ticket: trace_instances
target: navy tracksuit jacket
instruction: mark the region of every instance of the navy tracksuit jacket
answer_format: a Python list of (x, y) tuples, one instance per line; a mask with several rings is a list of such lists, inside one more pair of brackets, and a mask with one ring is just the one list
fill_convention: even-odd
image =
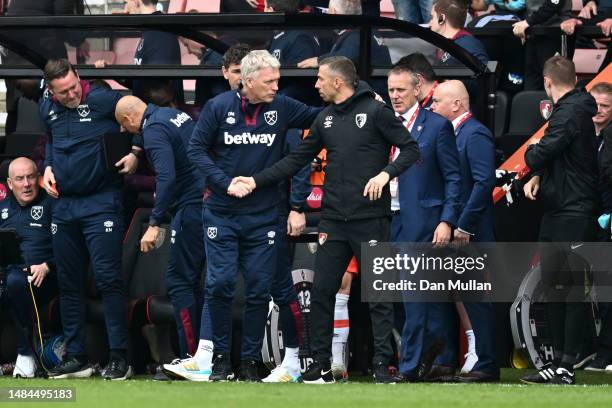
[(86, 360), (85, 342), (86, 322), (86, 293), (89, 265), (93, 268), (97, 289), (102, 294), (109, 345), (111, 350), (127, 350), (127, 307), (124, 281), (121, 274), (121, 262), (123, 231), (121, 177), (116, 172), (107, 170), (103, 152), (103, 134), (110, 132), (119, 132), (119, 127), (114, 118), (115, 106), (122, 94), (102, 88), (91, 88), (88, 82), (81, 81), (83, 92), (81, 103), (76, 109), (69, 109), (50, 97), (40, 101), (40, 115), (47, 128), (48, 138), (45, 161), (45, 166), (51, 166), (56, 179), (59, 198), (54, 204), (53, 215), (53, 247), (56, 261), (60, 291), (60, 307), (68, 355)]
[(231, 330), (231, 302), (233, 298), (237, 273), (241, 269), (245, 276), (246, 298), (244, 336), (242, 344), (242, 360), (261, 360), (261, 348), (271, 284), (277, 265), (277, 250), (278, 208), (280, 197), (278, 186), (258, 188), (247, 197), (239, 199), (228, 196), (227, 191), (233, 177), (241, 175), (251, 175), (270, 166), (283, 156), (285, 145), (285, 133), (288, 128), (307, 128), (319, 112), (320, 108), (312, 108), (283, 95), (277, 95), (271, 103), (249, 104), (239, 91), (232, 90), (215, 97), (206, 104), (195, 129), (189, 146), (189, 158), (206, 177), (208, 189), (203, 219), (208, 264), (205, 300), (211, 316), (212, 333), (203, 333), (203, 338), (212, 339), (217, 353), (229, 353)]
[(204, 245), (201, 220), (203, 187), (203, 179), (187, 156), (187, 147), (195, 124), (188, 114), (175, 109), (162, 108), (149, 104), (144, 114), (142, 126), (145, 153), (156, 172), (156, 200), (150, 219), (150, 224), (159, 225), (173, 204), (177, 206), (171, 225), (171, 252), (166, 275), (166, 287), (173, 305), (180, 346), (181, 358), (186, 358), (187, 354), (194, 355), (197, 347), (202, 306), (202, 275), (204, 268)]
[(7, 285), (9, 297), (15, 323), (18, 328), (18, 353), (22, 355), (33, 355), (31, 344), (33, 326), (31, 297), (28, 287), (26, 267), (47, 263), (51, 271), (45, 278), (42, 285), (38, 288), (32, 285), (38, 305), (43, 305), (57, 295), (57, 280), (55, 272), (55, 262), (53, 256), (51, 233), (51, 217), (53, 201), (44, 191), (40, 191), (35, 200), (27, 206), (21, 206), (12, 194), (0, 203), (0, 229), (14, 229), (22, 240), (20, 246), (25, 263), (24, 265), (12, 265), (7, 268)]

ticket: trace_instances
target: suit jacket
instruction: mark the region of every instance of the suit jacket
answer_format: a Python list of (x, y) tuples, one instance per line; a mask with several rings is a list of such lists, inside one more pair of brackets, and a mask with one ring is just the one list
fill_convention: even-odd
[(460, 201), (462, 210), (460, 214), (457, 226), (467, 232), (474, 234), (471, 241), (490, 242), (495, 241), (493, 204), (492, 195), (496, 180), (495, 171), (495, 150), (493, 137), (490, 131), (476, 119), (470, 118), (461, 124), (456, 131), (456, 139), (461, 169), (462, 188)]
[(460, 208), (461, 180), (456, 142), (451, 122), (439, 115), (426, 109), (420, 109), (419, 113), (412, 128), (411, 135), (418, 142), (422, 157), (412, 166), (400, 175), (398, 190), (400, 206), (401, 232), (395, 239), (405, 242), (431, 242), (434, 230), (442, 220), (456, 226)]

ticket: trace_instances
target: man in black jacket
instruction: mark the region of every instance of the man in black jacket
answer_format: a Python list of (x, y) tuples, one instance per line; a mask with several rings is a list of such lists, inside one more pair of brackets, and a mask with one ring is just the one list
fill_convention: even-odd
[(530, 200), (541, 199), (545, 211), (540, 225), (539, 240), (548, 244), (540, 250), (542, 281), (550, 302), (546, 304), (547, 319), (550, 329), (554, 352), (554, 362), (544, 366), (538, 373), (521, 378), (525, 383), (575, 384), (574, 367), (576, 357), (581, 350), (585, 318), (585, 303), (567, 301), (571, 286), (579, 287), (584, 278), (582, 273), (572, 276), (581, 265), (576, 265), (571, 251), (577, 247), (576, 243), (595, 241), (597, 236), (596, 216), (599, 210), (597, 157), (597, 143), (592, 118), (597, 112), (597, 107), (592, 95), (575, 88), (576, 76), (573, 62), (556, 55), (545, 62), (543, 71), (545, 90), (554, 103), (554, 109), (543, 137), (538, 143), (530, 145), (525, 154), (525, 162), (535, 174), (524, 187), (525, 196)]
[[(314, 360), (302, 377), (304, 383), (325, 383), (334, 382), (330, 364), (335, 296), (341, 285), (341, 279), (352, 256), (361, 257), (361, 242), (387, 242), (389, 237), (390, 197), (388, 181), (402, 173), (420, 157), (417, 143), (388, 106), (376, 101), (373, 92), (363, 85), (358, 86), (356, 71), (352, 62), (347, 57), (331, 57), (321, 61), (316, 86), (323, 100), (332, 103), (318, 115), (310, 129), (310, 133), (297, 150), (272, 166), (249, 178), (240, 178), (251, 190), (288, 178), (312, 160), (323, 148), (327, 148), (327, 163), (321, 221), (319, 225), (319, 247), (317, 252), (311, 306), (312, 318), (311, 335)], [(392, 305), (387, 303), (370, 302), (374, 342), (374, 374), (376, 382), (394, 382), (386, 369), (392, 354), (390, 342), (393, 318)], [(389, 163), (390, 146), (400, 147), (400, 153), (396, 160)]]

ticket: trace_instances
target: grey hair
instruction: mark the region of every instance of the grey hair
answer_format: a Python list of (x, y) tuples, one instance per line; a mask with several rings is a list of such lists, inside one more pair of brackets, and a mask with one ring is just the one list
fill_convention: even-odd
[(261, 69), (269, 68), (276, 69), (280, 69), (280, 62), (266, 50), (252, 50), (241, 60), (241, 79), (243, 83), (248, 78), (254, 79), (258, 74)]
[(362, 15), (362, 6), (360, 0), (330, 0), (328, 7), (336, 10), (337, 14), (344, 15)]
[(412, 84), (415, 88), (419, 83), (419, 79), (416, 73), (412, 70), (405, 66), (399, 65), (395, 65), (388, 73), (388, 77), (392, 74), (398, 75), (402, 73), (406, 73), (410, 78)]

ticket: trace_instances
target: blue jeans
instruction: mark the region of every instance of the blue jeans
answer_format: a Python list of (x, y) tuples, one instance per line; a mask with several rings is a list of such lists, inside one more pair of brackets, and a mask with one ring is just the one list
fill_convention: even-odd
[(432, 4), (432, 0), (392, 0), (397, 18), (403, 20), (417, 24), (428, 23), (430, 20), (430, 16)]

